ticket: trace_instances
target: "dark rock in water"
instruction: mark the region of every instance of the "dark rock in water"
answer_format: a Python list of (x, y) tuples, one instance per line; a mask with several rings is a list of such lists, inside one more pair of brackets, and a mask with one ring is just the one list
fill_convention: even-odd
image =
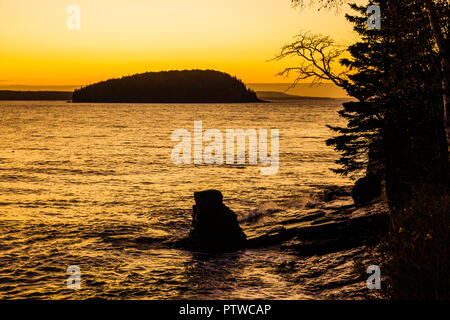
[(214, 190), (208, 190), (194, 193), (195, 204), (193, 207), (193, 213), (192, 228), (188, 237), (180, 241), (179, 246), (192, 250), (212, 252), (224, 252), (237, 250), (245, 246), (246, 240), (246, 236), (239, 225), (236, 214), (223, 204), (223, 197), (220, 191)]
[(354, 186), (351, 194), (355, 204), (361, 204), (366, 203), (381, 195), (381, 179), (377, 176), (373, 175), (369, 175), (362, 178), (357, 181)]

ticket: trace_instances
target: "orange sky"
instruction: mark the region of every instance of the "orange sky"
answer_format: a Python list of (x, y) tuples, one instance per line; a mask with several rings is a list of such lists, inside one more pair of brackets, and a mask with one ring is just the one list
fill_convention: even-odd
[[(16, 84), (36, 86), (67, 85), (83, 85), (114, 77), (143, 72), (177, 69), (215, 69), (235, 75), (248, 83), (268, 83), (285, 82), (289, 80), (274, 75), (288, 65), (290, 61), (268, 62), (279, 50), (281, 46), (301, 30), (330, 35), (341, 43), (349, 44), (356, 39), (351, 26), (344, 18), (344, 12), (337, 13), (324, 10), (318, 12), (316, 8), (293, 9), (289, 0), (70, 0), (0, 0), (0, 87)], [(65, 24), (69, 16), (66, 12), (67, 6), (76, 3), (81, 9), (81, 30), (69, 30)]]

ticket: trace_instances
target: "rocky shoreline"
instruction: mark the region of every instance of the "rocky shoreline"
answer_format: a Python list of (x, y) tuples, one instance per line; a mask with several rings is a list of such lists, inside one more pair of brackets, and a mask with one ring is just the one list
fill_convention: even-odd
[(195, 193), (196, 204), (193, 209), (193, 222), (192, 229), (188, 236), (172, 244), (177, 248), (205, 252), (228, 252), (246, 249), (254, 249), (277, 246), (284, 252), (289, 254), (294, 258), (279, 265), (279, 272), (290, 281), (301, 281), (303, 286), (312, 292), (320, 292), (319, 296), (328, 299), (366, 299), (370, 291), (366, 287), (364, 275), (359, 275), (355, 269), (358, 263), (364, 267), (373, 264), (373, 249), (386, 233), (388, 228), (388, 209), (384, 200), (380, 197), (363, 204), (354, 204), (350, 187), (328, 187), (320, 196), (320, 201), (309, 203), (302, 214), (297, 218), (290, 217), (285, 220), (280, 220), (269, 228), (245, 227), (246, 236), (239, 225), (236, 214), (222, 203), (222, 194), (216, 190), (211, 190)]
[(251, 236), (246, 236), (239, 225), (237, 216), (233, 211), (223, 204), (223, 197), (220, 191), (210, 190), (194, 193), (195, 203), (193, 207), (192, 229), (188, 236), (176, 242), (177, 247), (192, 250), (222, 252), (233, 251), (246, 248), (254, 248), (281, 245), (282, 250), (295, 250), (298, 254), (307, 256), (322, 254), (360, 246), (376, 244), (387, 231), (388, 221), (388, 210), (385, 202), (379, 198), (363, 204), (352, 204), (351, 195), (349, 187), (335, 187), (331, 190), (325, 190), (323, 195), (324, 201), (310, 204), (298, 218), (291, 218), (279, 221), (268, 230), (255, 230)]
[(150, 237), (139, 237), (133, 242), (141, 248), (163, 247), (215, 255), (223, 253), (241, 252), (247, 250), (279, 250), (285, 258), (276, 267), (276, 273), (290, 283), (299, 284), (315, 299), (359, 299), (378, 298), (377, 293), (367, 289), (366, 282), (368, 275), (365, 268), (379, 262), (375, 248), (388, 231), (388, 206), (381, 195), (365, 203), (355, 204), (351, 186), (334, 186), (326, 188), (315, 196), (298, 215), (287, 215), (282, 211), (276, 213), (276, 217), (268, 221), (263, 218), (239, 222), (237, 215), (223, 203), (221, 191), (209, 190), (196, 193), (191, 230), (186, 237), (175, 239), (161, 239)]
[(335, 199), (328, 202), (319, 203), (307, 210), (298, 218), (279, 222), (279, 226), (270, 234), (253, 236), (247, 239), (247, 247), (257, 247), (280, 243), (282, 250), (293, 250), (298, 254), (305, 256), (317, 255), (365, 245), (372, 245), (377, 243), (382, 235), (387, 233), (388, 219), (386, 203), (379, 198), (363, 205), (347, 204), (351, 201), (347, 195), (342, 195)]

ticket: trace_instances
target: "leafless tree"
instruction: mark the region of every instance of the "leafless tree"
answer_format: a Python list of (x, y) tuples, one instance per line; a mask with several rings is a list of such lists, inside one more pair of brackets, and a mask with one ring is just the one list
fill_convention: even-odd
[(289, 57), (296, 57), (300, 58), (300, 65), (295, 67), (289, 67), (280, 72), (279, 75), (288, 76), (295, 72), (296, 78), (290, 88), (295, 86), (300, 80), (311, 79), (313, 83), (319, 83), (324, 80), (329, 80), (338, 86), (343, 87), (347, 80), (348, 69), (337, 73), (333, 69), (333, 65), (337, 64), (345, 49), (339, 47), (330, 37), (318, 34), (313, 34), (309, 32), (303, 32), (296, 36), (294, 41), (282, 47), (281, 52), (273, 60), (280, 60)]

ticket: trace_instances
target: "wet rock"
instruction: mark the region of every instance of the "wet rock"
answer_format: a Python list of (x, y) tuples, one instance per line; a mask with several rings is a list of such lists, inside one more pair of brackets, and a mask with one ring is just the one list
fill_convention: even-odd
[(278, 245), (296, 236), (298, 228), (325, 216), (325, 211), (316, 210), (301, 217), (287, 219), (282, 221), (277, 225), (273, 226), (269, 229), (265, 228), (256, 232), (251, 233), (251, 237), (248, 237), (246, 247), (248, 248), (265, 247), (269, 246)]
[(296, 218), (294, 218), (282, 221), (281, 223), (284, 225), (295, 224), (307, 222), (311, 221), (315, 221), (317, 219), (321, 218), (325, 216), (325, 212), (320, 210), (317, 210), (309, 214)]
[(192, 228), (188, 237), (179, 242), (179, 246), (192, 250), (212, 252), (221, 252), (237, 250), (245, 246), (246, 240), (246, 236), (239, 225), (236, 214), (233, 211), (223, 204), (223, 197), (220, 191), (216, 190), (208, 190), (194, 193), (195, 204), (193, 207), (193, 213)]
[(283, 244), (281, 248), (284, 250), (289, 250), (294, 251), (303, 256), (311, 256), (316, 255), (318, 256), (330, 253), (337, 252), (348, 249), (353, 248), (367, 244), (365, 239), (357, 237), (337, 237), (335, 238), (326, 239), (320, 240), (296, 240), (286, 244)]
[(349, 186), (327, 186), (323, 191), (322, 196), (322, 200), (326, 202), (328, 202), (340, 197), (350, 196), (351, 190)]
[(383, 235), (387, 234), (388, 224), (388, 216), (386, 212), (380, 212), (376, 214), (351, 218), (339, 221), (329, 221), (318, 224), (313, 224), (296, 229), (297, 237), (286, 244), (282, 245), (282, 249), (293, 250), (303, 255), (320, 255), (331, 252), (335, 252), (364, 245), (377, 243)]
[(278, 245), (285, 241), (289, 239), (292, 235), (288, 233), (286, 229), (282, 226), (279, 226), (263, 234), (252, 237), (247, 240), (246, 247), (249, 248), (265, 247), (269, 246)]
[(381, 180), (378, 176), (374, 175), (368, 175), (358, 180), (355, 184), (352, 190), (351, 194), (355, 204), (361, 204), (366, 203), (380, 196), (381, 196)]
[(387, 206), (383, 201), (377, 200), (364, 205), (342, 205), (338, 208), (323, 208), (319, 210), (312, 210), (302, 216), (286, 219), (268, 229), (267, 226), (257, 227), (248, 239), (241, 228), (235, 213), (223, 204), (223, 197), (220, 191), (213, 190), (194, 193), (195, 203), (193, 210), (192, 228), (188, 237), (176, 242), (175, 247), (196, 251), (213, 252), (228, 252), (246, 248), (253, 248), (280, 245), (282, 249), (294, 250), (298, 253), (305, 256), (316, 255), (322, 255), (329, 252), (335, 252), (364, 245), (377, 243), (382, 236), (387, 232), (388, 223)]

